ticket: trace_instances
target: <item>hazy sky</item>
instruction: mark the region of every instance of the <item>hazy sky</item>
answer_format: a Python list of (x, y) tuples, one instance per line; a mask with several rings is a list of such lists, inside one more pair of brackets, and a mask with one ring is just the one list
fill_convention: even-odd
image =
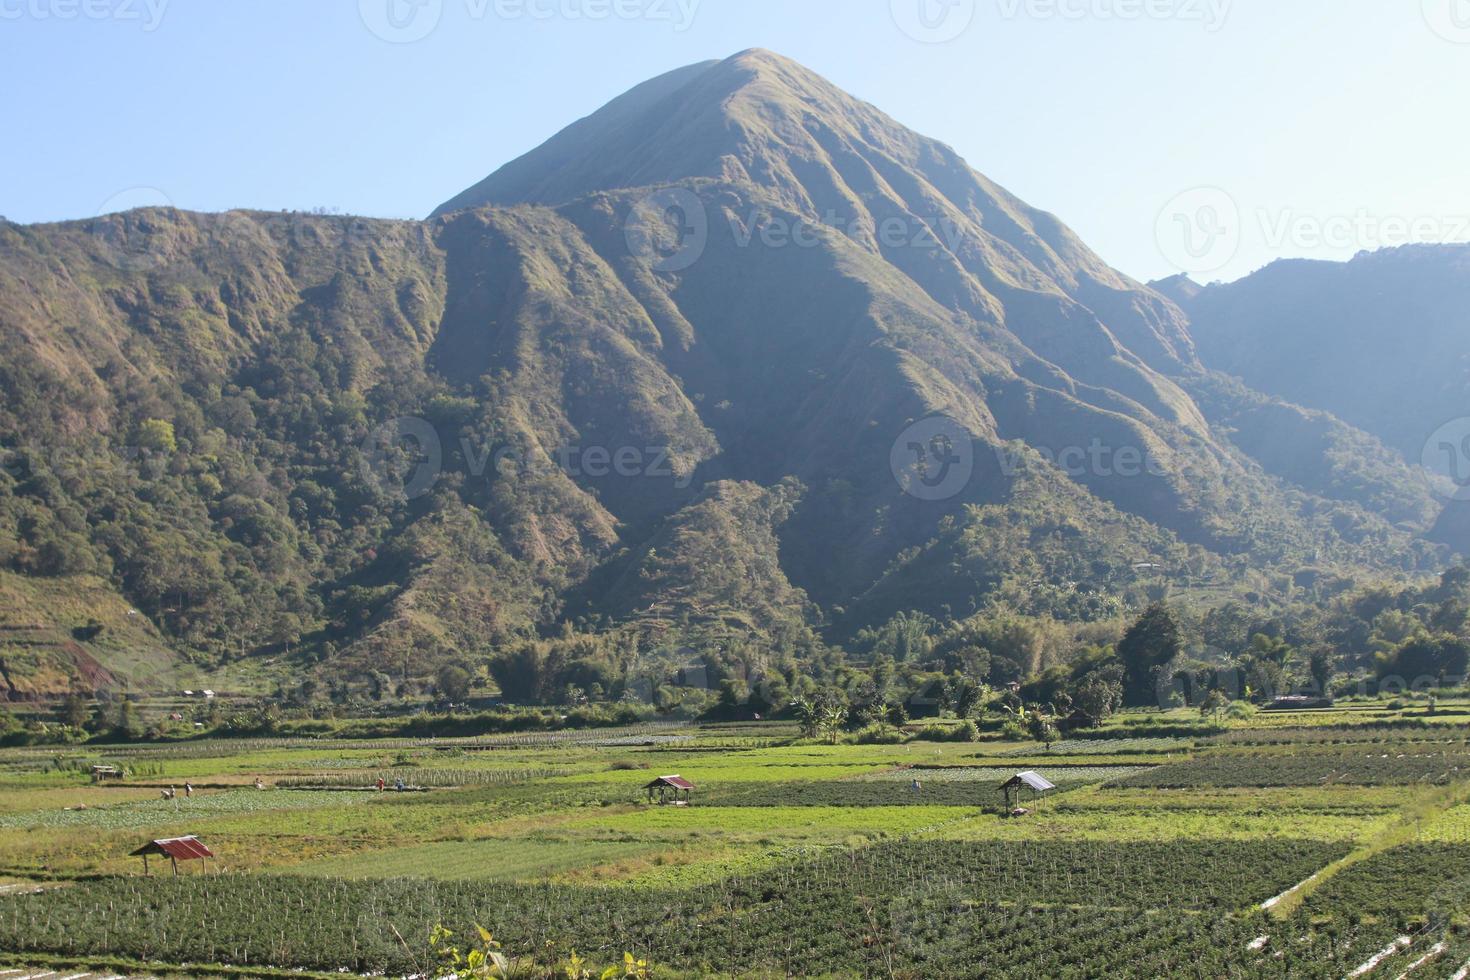
[(1470, 0), (0, 0), (0, 83), (5, 94), (5, 147), (0, 152), (0, 213), (22, 222), (74, 218), (162, 200), (189, 209), (324, 207), (377, 216), (416, 217), (627, 88), (666, 69), (760, 45), (796, 59), (908, 125), (954, 146), (971, 164), (1034, 205), (1057, 213), (1110, 262), (1142, 280), (1189, 268), (1199, 279), (1235, 278), (1282, 254), (1344, 259), (1359, 250), (1413, 239), (1470, 240)]

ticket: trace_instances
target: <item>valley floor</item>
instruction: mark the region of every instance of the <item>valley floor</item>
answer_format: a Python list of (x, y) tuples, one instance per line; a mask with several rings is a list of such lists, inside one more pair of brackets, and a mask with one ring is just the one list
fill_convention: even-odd
[[(574, 953), (598, 971), (632, 953), (661, 975), (1456, 977), (1470, 976), (1470, 731), (1454, 704), (1423, 724), (1356, 708), (1253, 719), (1211, 738), (1121, 737), (1117, 728), (1046, 747), (1000, 742), (812, 745), (785, 724), (692, 725), (460, 739), (344, 743), (262, 739), (0, 752), (0, 951), (0, 980), (196, 973), (224, 963), (246, 972), (432, 973), (440, 960), (428, 937), (441, 924), (467, 949), (483, 925), (524, 975), (561, 975)], [(181, 864), (177, 879), (155, 858), (150, 879), (131, 852), (150, 839), (198, 834), (217, 859)], [(1014, 817), (1001, 806), (1000, 783), (1022, 770), (1037, 770), (1058, 788)], [(649, 806), (644, 786), (656, 776), (678, 773), (697, 785), (689, 806)], [(127, 769), (123, 783), (90, 786), (88, 768), (101, 761)]]

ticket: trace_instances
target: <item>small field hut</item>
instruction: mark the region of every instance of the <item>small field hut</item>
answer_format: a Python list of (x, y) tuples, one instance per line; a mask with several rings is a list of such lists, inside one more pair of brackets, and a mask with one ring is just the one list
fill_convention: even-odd
[(166, 857), (170, 859), (174, 875), (178, 874), (178, 862), (196, 859), (204, 861), (207, 867), (207, 859), (214, 856), (213, 852), (194, 835), (181, 837), (153, 840), (133, 852), (131, 856), (142, 856), (145, 875), (149, 873), (149, 855)]
[(91, 781), (97, 783), (122, 780), (125, 775), (121, 768), (111, 765), (92, 765), (90, 769)]
[(1030, 790), (1034, 796), (1043, 796), (1048, 792), (1056, 789), (1055, 785), (1034, 771), (1027, 771), (1016, 774), (999, 787), (1005, 796), (1007, 806), (1012, 806), (1019, 802), (1023, 790)]
[[(654, 802), (655, 793), (657, 793), (657, 802), (661, 805), (668, 803), (679, 805), (687, 805), (695, 788), (693, 783), (679, 775), (667, 775), (656, 778), (645, 786), (650, 804)], [(681, 800), (680, 793), (684, 794)]]

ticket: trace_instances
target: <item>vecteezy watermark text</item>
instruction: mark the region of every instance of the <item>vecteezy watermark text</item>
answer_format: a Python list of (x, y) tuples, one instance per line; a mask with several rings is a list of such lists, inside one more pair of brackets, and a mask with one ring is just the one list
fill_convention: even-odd
[(1003, 18), (1009, 20), (1024, 18), (1040, 20), (1044, 19), (1118, 21), (1168, 20), (1202, 24), (1207, 32), (1220, 31), (1228, 18), (1233, 0), (995, 0)]
[[(1132, 444), (1113, 445), (1097, 436), (1085, 443), (1057, 447), (1022, 443), (1000, 443), (991, 447), (997, 473), (1008, 479), (1039, 465), (1077, 481), (1162, 478), (1193, 469), (1214, 472), (1219, 463), (1204, 449), (1171, 453), (1168, 464), (1148, 446)], [(977, 468), (976, 441), (965, 426), (955, 418), (940, 413), (909, 424), (890, 445), (890, 471), (903, 493), (924, 501), (948, 500), (962, 494), (970, 485)]]
[(493, 479), (514, 474), (521, 476), (560, 473), (573, 479), (642, 478), (664, 480), (680, 490), (690, 486), (694, 478), (693, 466), (678, 464), (676, 452), (669, 446), (560, 445), (549, 451), (475, 439), (468, 435), (458, 435), (448, 452), (437, 427), (423, 418), (400, 416), (373, 428), (360, 445), (360, 472), (364, 481), (384, 492), (399, 492), (410, 501), (431, 492), (445, 473), (455, 468), (471, 479)]
[(960, 222), (949, 215), (937, 215), (930, 219), (908, 214), (876, 218), (865, 215), (844, 215), (830, 208), (817, 218), (780, 212), (754, 207), (740, 213), (725, 211), (723, 223), (712, 218), (702, 199), (686, 188), (664, 188), (636, 201), (630, 208), (623, 225), (628, 251), (658, 272), (678, 272), (690, 268), (705, 254), (715, 233), (723, 227), (736, 249), (810, 249), (823, 245), (834, 233), (869, 243), (882, 250), (917, 249), (958, 251), (965, 237)]
[[(640, 21), (669, 24), (675, 32), (685, 32), (692, 26), (702, 0), (452, 0), (463, 7), (463, 14), (471, 21), (497, 20), (502, 21)], [(401, 44), (423, 40), (439, 27), (444, 15), (447, 0), (359, 0), (359, 12), (362, 22), (372, 34), (387, 42)]]
[(39, 21), (113, 21), (137, 25), (145, 32), (153, 32), (161, 25), (170, 0), (0, 0), (0, 21), (34, 20)]
[(903, 34), (922, 43), (939, 44), (955, 40), (968, 31), (981, 11), (993, 8), (1002, 20), (1109, 21), (1115, 22), (1168, 21), (1199, 24), (1208, 32), (1218, 32), (1227, 21), (1234, 0), (983, 0), (890, 0), (890, 13), (895, 24)]
[(1277, 250), (1293, 247), (1301, 249), (1327, 248), (1340, 250), (1389, 248), (1422, 242), (1441, 243), (1470, 239), (1470, 215), (1454, 216), (1421, 215), (1411, 216), (1378, 214), (1363, 208), (1349, 214), (1319, 215), (1287, 208), (1274, 212), (1262, 208), (1257, 215), (1266, 244)]

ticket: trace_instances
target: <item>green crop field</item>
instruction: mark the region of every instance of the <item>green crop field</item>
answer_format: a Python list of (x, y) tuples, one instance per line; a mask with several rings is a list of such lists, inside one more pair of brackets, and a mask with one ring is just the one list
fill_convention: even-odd
[[(813, 744), (788, 725), (675, 726), (444, 740), (248, 739), (0, 751), (0, 970), (10, 963), (131, 963), (131, 972), (188, 972), (187, 964), (230, 964), (247, 971), (293, 970), (404, 975), (424, 972), (435, 925), (465, 936), (484, 925), (524, 976), (558, 975), (574, 950), (599, 969), (629, 952), (652, 963), (655, 976), (718, 975), (963, 976), (1457, 977), (1470, 957), (1470, 728), (1382, 727), (1373, 712), (1353, 707), (1296, 727), (1240, 718), (1223, 734), (1076, 738), (1050, 746), (1000, 741)], [(217, 854), (210, 864), (154, 862), (150, 879), (131, 852), (150, 838), (196, 834)], [(1021, 770), (1035, 770), (1058, 787), (1011, 815), (999, 785)], [(664, 774), (680, 774), (696, 784), (689, 805), (650, 805), (643, 785)], [(103, 760), (129, 770), (121, 784), (90, 785), (87, 767)], [(1114, 721), (1116, 731), (1159, 724), (1156, 713)], [(162, 790), (188, 781), (196, 792), (164, 800)]]

